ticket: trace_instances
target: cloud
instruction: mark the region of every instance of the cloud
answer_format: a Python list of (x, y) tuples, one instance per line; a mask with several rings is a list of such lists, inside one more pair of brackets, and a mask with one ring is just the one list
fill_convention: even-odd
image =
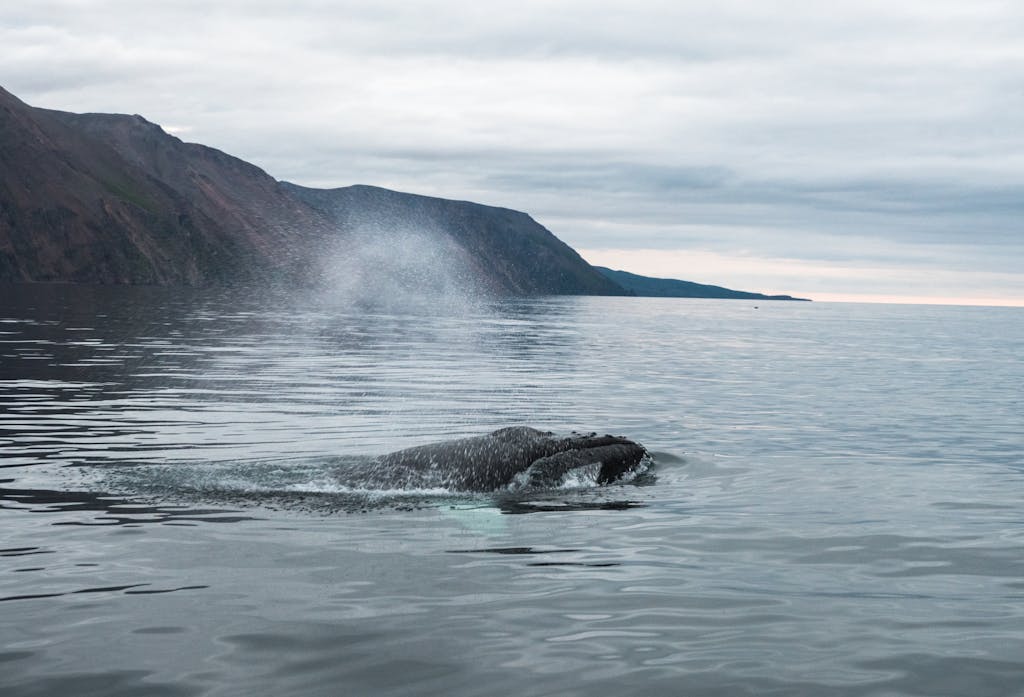
[[(903, 3), (717, 0), (713, 2), (538, 0), (493, 3), (296, 0), (288, 4), (266, 0), (172, 1), (144, 6), (124, 0), (38, 0), (0, 8), (5, 87), (34, 104), (63, 110), (135, 112), (260, 165), (277, 177), (320, 187), (364, 183), (524, 209), (576, 247), (616, 249), (710, 250), (724, 258), (805, 259), (812, 269), (847, 260), (905, 269), (906, 296), (925, 289), (917, 270), (956, 269), (946, 293), (971, 292), (970, 272), (1024, 301), (1018, 286), (998, 280), (1024, 257), (1024, 42), (1024, 5), (993, 0), (909, 0)], [(821, 286), (809, 272), (778, 291), (807, 294)], [(737, 263), (739, 287), (757, 287), (759, 278), (748, 264)]]

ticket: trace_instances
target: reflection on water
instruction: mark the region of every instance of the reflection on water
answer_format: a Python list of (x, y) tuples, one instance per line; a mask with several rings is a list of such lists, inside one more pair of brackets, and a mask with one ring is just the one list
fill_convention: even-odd
[[(278, 463), (243, 462), (227, 465), (213, 463), (91, 468), (47, 472), (47, 476), (68, 488), (60, 490), (5, 487), (16, 480), (0, 480), (0, 507), (35, 512), (79, 511), (97, 513), (90, 522), (76, 521), (56, 524), (88, 525), (185, 524), (191, 522), (238, 522), (262, 517), (258, 509), (288, 510), (329, 515), (340, 513), (364, 513), (385, 508), (401, 511), (460, 506), (490, 506), (510, 515), (543, 511), (623, 510), (645, 504), (625, 497), (639, 497), (636, 486), (649, 486), (655, 481), (652, 474), (624, 483), (599, 487), (593, 483), (582, 488), (530, 489), (485, 493), (390, 489), (350, 489), (333, 478), (333, 463), (321, 467), (314, 462), (290, 463), (285, 460)], [(196, 508), (196, 503), (240, 507), (236, 508)]]
[[(428, 694), (492, 695), (497, 684), (525, 694), (589, 695), (1018, 695), (1024, 682), (1023, 460), (1024, 324), (1020, 310), (763, 303), (612, 298), (558, 298), (469, 306), (461, 314), (355, 313), (315, 302), (174, 290), (39, 287), (0, 291), (0, 689), (4, 697), (29, 695)], [(358, 490), (336, 474), (383, 452), (513, 425), (621, 433), (647, 445), (657, 470), (626, 484), (487, 494)]]
[(66, 592), (50, 593), (45, 593), (0, 597), (0, 602), (13, 601), (36, 600), (50, 598), (56, 598), (69, 595), (75, 595), (99, 593), (123, 593), (127, 595), (152, 595), (191, 590), (200, 590), (209, 587), (204, 585), (178, 587), (180, 588), (160, 589), (147, 588), (148, 584), (130, 584), (130, 585), (80, 589)]
[[(573, 359), (584, 347), (579, 332), (567, 330), (559, 320), (567, 308), (510, 304), (504, 313), (442, 318), (368, 314), (332, 314), (312, 308), (267, 309), (247, 298), (222, 297), (216, 311), (210, 298), (196, 306), (178, 293), (148, 289), (135, 304), (111, 301), (118, 292), (89, 289), (100, 297), (79, 298), (46, 287), (41, 302), (28, 290), (3, 321), (8, 333), (0, 336), (0, 380), (13, 403), (6, 404), (0, 434), (18, 435), (18, 459), (5, 458), (5, 466), (29, 465), (41, 459), (70, 464), (119, 461), (216, 460), (227, 450), (231, 459), (288, 454), (377, 454), (411, 444), (480, 433), (513, 423), (565, 423), (574, 410), (564, 394), (578, 373)], [(542, 372), (535, 370), (538, 356), (546, 363)], [(154, 315), (147, 301), (160, 307)]]
[[(240, 511), (217, 509), (199, 509), (183, 505), (158, 505), (150, 503), (142, 503), (137, 499), (112, 496), (108, 494), (83, 491), (64, 491), (0, 487), (0, 509), (18, 510), (36, 513), (55, 513), (71, 511), (94, 513), (89, 523), (76, 520), (55, 522), (51, 525), (136, 525), (142, 523), (183, 524), (193, 522), (213, 523), (218, 522), (237, 522), (256, 519), (251, 514), (239, 515)], [(6, 484), (14, 480), (0, 480), (0, 484)]]

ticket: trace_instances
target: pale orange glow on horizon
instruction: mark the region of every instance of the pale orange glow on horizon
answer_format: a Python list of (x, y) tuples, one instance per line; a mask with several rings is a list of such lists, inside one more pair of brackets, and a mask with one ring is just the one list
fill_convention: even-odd
[(951, 297), (933, 296), (911, 296), (828, 293), (817, 293), (810, 299), (821, 302), (859, 303), (934, 305), (978, 306), (991, 307), (1024, 307), (1024, 299), (1006, 298)]
[[(772, 295), (784, 294), (824, 302), (1013, 307), (1024, 307), (1024, 276), (1005, 274), (912, 268), (864, 266), (834, 262), (781, 258), (763, 258), (743, 255), (731, 256), (704, 250), (606, 249), (579, 249), (580, 254), (592, 264), (652, 277), (677, 279)], [(861, 292), (857, 287), (873, 288), (876, 292)], [(1007, 287), (1007, 295), (999, 295), (1002, 287)], [(961, 295), (950, 292), (963, 288)]]

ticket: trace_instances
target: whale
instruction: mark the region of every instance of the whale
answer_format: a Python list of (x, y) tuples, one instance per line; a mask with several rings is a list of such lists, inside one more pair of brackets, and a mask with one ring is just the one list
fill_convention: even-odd
[(600, 485), (610, 484), (637, 470), (647, 456), (645, 447), (625, 437), (576, 432), (561, 437), (549, 432), (523, 426), (503, 428), (482, 436), (462, 438), (400, 450), (377, 457), (371, 466), (380, 479), (385, 477), (399, 487), (441, 486), (450, 490), (481, 492), (495, 491), (512, 487), (547, 488), (557, 486), (568, 472), (590, 466), (596, 468), (596, 482)]

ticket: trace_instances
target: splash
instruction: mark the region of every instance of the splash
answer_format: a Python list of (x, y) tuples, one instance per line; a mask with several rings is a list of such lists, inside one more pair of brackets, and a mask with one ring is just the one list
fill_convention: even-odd
[[(539, 487), (517, 480), (498, 490), (489, 492), (467, 492), (453, 487), (441, 476), (422, 476), (379, 468), (376, 458), (351, 456), (276, 460), (259, 460), (162, 464), (145, 464), (113, 467), (75, 468), (74, 489), (101, 490), (111, 495), (147, 501), (171, 502), (182, 505), (208, 504), (276, 508), (305, 508), (321, 510), (354, 512), (378, 508), (428, 507), (432, 508), (471, 503), (488, 507), (496, 505), (503, 509), (511, 502), (519, 506), (525, 497), (584, 496), (623, 490), (621, 486), (609, 487), (598, 483), (599, 466), (588, 465), (571, 470), (551, 486)], [(652, 461), (646, 457), (639, 468), (618, 483), (641, 486), (646, 481)], [(574, 507), (573, 501), (564, 501), (558, 505)]]
[(470, 254), (452, 237), (428, 220), (419, 225), (403, 221), (389, 222), (386, 218), (378, 221), (358, 221), (344, 234), (338, 237), (322, 258), (322, 299), (327, 305), (365, 312), (432, 314), (463, 314), (481, 310), (488, 295), (484, 274)]

